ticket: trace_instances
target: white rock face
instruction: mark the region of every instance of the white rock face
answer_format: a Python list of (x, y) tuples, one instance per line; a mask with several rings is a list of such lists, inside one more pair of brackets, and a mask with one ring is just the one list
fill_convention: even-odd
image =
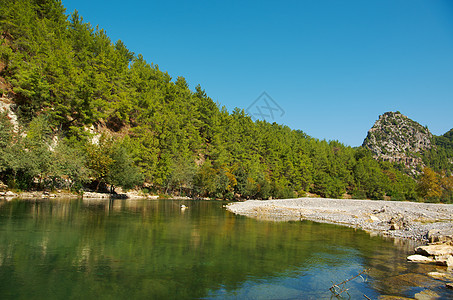
[(412, 255), (407, 257), (407, 260), (411, 262), (422, 263), (430, 263), (434, 262), (434, 259), (421, 255), (415, 254), (417, 255)]
[(15, 114), (11, 108), (12, 104), (13, 105), (11, 101), (5, 97), (1, 97), (0, 100), (0, 112), (6, 112), (8, 117), (10, 120), (12, 124), (15, 131), (17, 131), (19, 128), (19, 124), (17, 119), (17, 115)]

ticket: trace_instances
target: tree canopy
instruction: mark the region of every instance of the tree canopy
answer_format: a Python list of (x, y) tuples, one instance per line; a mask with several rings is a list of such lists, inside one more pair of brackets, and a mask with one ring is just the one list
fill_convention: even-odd
[[(192, 92), (183, 76), (174, 79), (155, 64), (147, 62), (142, 55), (132, 53), (121, 40), (112, 42), (103, 29), (94, 28), (75, 11), (68, 16), (59, 0), (5, 0), (0, 8), (1, 56), (0, 75), (8, 84), (2, 91), (14, 104), (14, 112), (19, 116), (20, 130), (14, 131), (6, 115), (0, 115), (0, 179), (12, 187), (28, 189), (50, 187), (63, 184), (71, 188), (78, 188), (91, 182), (98, 187), (103, 183), (128, 189), (146, 182), (146, 186), (156, 193), (167, 192), (203, 197), (226, 198), (283, 198), (301, 196), (308, 192), (325, 197), (341, 197), (346, 193), (358, 198), (382, 198), (386, 196), (396, 200), (415, 199), (422, 194), (416, 194), (417, 181), (405, 174), (398, 165), (376, 161), (368, 150), (348, 147), (337, 141), (321, 141), (286, 126), (259, 120), (254, 122), (242, 109), (236, 108), (231, 113), (211, 99), (199, 84)], [(436, 140), (440, 144), (451, 143), (451, 134)], [(440, 171), (443, 159), (435, 170)]]

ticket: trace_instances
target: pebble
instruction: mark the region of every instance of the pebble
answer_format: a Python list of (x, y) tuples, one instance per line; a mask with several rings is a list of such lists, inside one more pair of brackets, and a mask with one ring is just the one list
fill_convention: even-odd
[[(303, 219), (326, 223), (334, 223), (347, 226), (360, 228), (369, 231), (380, 232), (388, 236), (406, 238), (426, 241), (428, 230), (447, 230), (453, 228), (453, 222), (450, 218), (453, 214), (453, 205), (425, 203), (372, 200), (335, 199), (319, 198), (298, 198), (296, 199), (270, 200), (250, 200), (243, 202), (231, 203), (226, 209), (234, 213), (265, 220), (280, 221), (295, 221)], [(389, 221), (392, 219), (405, 220), (396, 226), (391, 231)]]

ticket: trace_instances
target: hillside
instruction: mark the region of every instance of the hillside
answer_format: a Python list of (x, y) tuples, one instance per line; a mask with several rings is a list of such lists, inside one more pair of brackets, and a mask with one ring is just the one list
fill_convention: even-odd
[(368, 133), (363, 143), (362, 147), (370, 150), (376, 159), (401, 164), (413, 175), (418, 174), (422, 171), (423, 167), (428, 166), (438, 171), (450, 171), (453, 155), (451, 137), (451, 130), (443, 136), (435, 136), (425, 127), (404, 115), (399, 112), (387, 112), (380, 116)]
[(423, 164), (421, 156), (425, 150), (430, 150), (433, 146), (433, 136), (428, 129), (398, 112), (387, 112), (379, 116), (379, 118), (368, 132), (367, 136), (364, 141), (362, 146), (372, 151), (374, 157), (386, 161), (400, 163), (411, 169), (415, 169)]
[[(248, 199), (291, 198), (309, 193), (325, 197), (347, 197), (381, 199), (387, 197), (394, 200), (417, 199), (425, 195), (417, 191), (417, 182), (403, 172), (398, 164), (390, 161), (376, 161), (368, 149), (348, 147), (337, 141), (321, 141), (302, 132), (278, 124), (252, 120), (242, 109), (237, 108), (230, 112), (216, 104), (198, 84), (192, 91), (183, 77), (173, 78), (153, 63), (148, 63), (142, 55), (131, 53), (121, 40), (112, 42), (102, 29), (90, 27), (76, 11), (67, 16), (60, 1), (32, 1), (19, 0), (7, 2), (0, 7), (0, 78), (3, 96), (0, 117), (0, 179), (9, 189), (32, 190), (70, 189), (74, 191), (95, 190), (115, 191), (116, 187), (142, 189), (145, 193), (181, 195), (227, 199)], [(420, 144), (413, 149), (423, 149)], [(380, 151), (391, 149), (380, 147)], [(433, 158), (439, 156), (431, 152)]]

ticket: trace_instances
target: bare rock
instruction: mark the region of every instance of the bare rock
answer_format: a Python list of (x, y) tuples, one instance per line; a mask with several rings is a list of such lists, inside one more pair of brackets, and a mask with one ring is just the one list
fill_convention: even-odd
[(370, 218), (373, 222), (380, 222), (380, 219), (378, 217), (371, 215)]
[(447, 259), (446, 266), (450, 268), (451, 267), (453, 267), (453, 256), (451, 256)]
[(452, 289), (453, 289), (453, 283), (447, 283), (446, 286), (447, 288)]
[(449, 255), (445, 255), (441, 256), (436, 256), (435, 259), (436, 264), (440, 266), (446, 266), (448, 267), (453, 266), (453, 256)]
[(84, 193), (83, 194), (83, 198), (92, 198), (99, 199), (110, 198), (110, 194), (100, 193), (90, 192), (86, 192)]
[(429, 230), (427, 234), (427, 238), (430, 243), (445, 242), (452, 241), (453, 239), (453, 228), (448, 228), (450, 229), (433, 229)]
[(433, 258), (421, 255), (419, 255), (415, 254), (417, 255), (412, 255), (407, 257), (407, 260), (411, 262), (422, 263), (431, 263), (435, 261)]
[(418, 300), (429, 300), (438, 299), (441, 297), (436, 292), (429, 290), (425, 290), (416, 294), (415, 294), (414, 298)]
[(400, 228), (398, 224), (391, 224), (390, 226), (390, 230), (399, 230)]
[(373, 214), (377, 214), (382, 213), (386, 211), (386, 206), (383, 206), (381, 209), (377, 210), (378, 209), (373, 210)]
[(10, 191), (7, 191), (5, 194), (6, 197), (17, 197), (18, 195)]
[(402, 216), (399, 213), (398, 216), (394, 217), (391, 218), (388, 223), (390, 224), (390, 230), (401, 230), (406, 228), (409, 226), (409, 222)]
[(453, 255), (453, 246), (448, 244), (432, 244), (434, 245), (420, 246), (415, 249), (416, 253), (421, 255), (428, 256), (444, 256)]

